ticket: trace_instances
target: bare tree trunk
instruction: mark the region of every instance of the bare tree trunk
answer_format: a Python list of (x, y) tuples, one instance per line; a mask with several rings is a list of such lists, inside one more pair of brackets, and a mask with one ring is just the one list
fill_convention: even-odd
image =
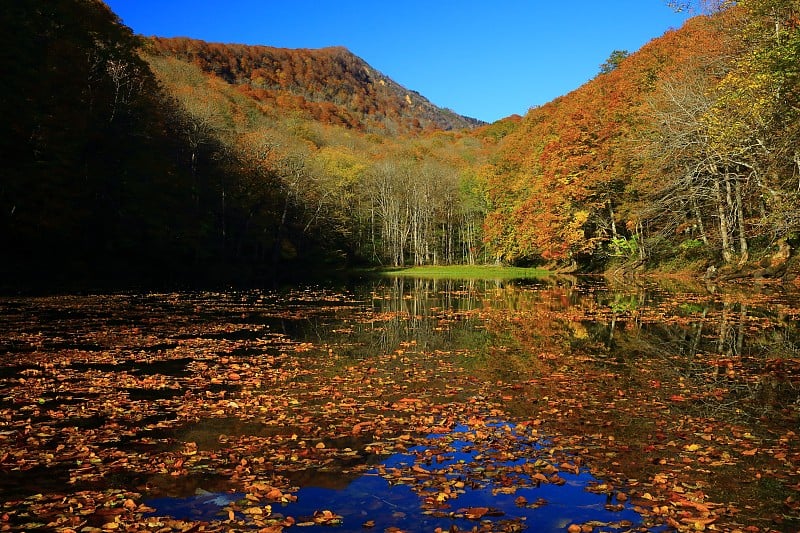
[(693, 189), (691, 199), (692, 207), (697, 223), (699, 231), (700, 231), (701, 239), (705, 245), (708, 245), (708, 240), (702, 218), (702, 215), (698, 205), (696, 195)]
[(718, 214), (723, 258), (726, 263), (732, 262), (732, 255), (730, 245), (730, 239), (729, 228), (725, 206), (722, 195), (721, 187), (719, 181), (719, 177), (715, 177), (713, 181), (714, 183), (714, 191)]
[(615, 240), (618, 236), (615, 220), (615, 215), (611, 199), (609, 197), (608, 201), (608, 205), (610, 217), (610, 223), (612, 232), (612, 236)]
[(641, 221), (637, 221), (635, 228), (635, 232), (637, 239), (637, 245), (639, 257), (640, 261), (644, 261), (647, 257), (646, 248), (645, 250), (644, 233), (642, 223)]
[(746, 263), (749, 257), (747, 240), (746, 235), (746, 230), (743, 211), (743, 203), (740, 183), (738, 178), (734, 180), (734, 194), (736, 210), (740, 253), (740, 264)]

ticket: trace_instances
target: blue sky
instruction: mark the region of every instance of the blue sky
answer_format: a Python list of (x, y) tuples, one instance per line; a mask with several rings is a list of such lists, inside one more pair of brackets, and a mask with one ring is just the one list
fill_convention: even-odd
[(136, 34), (191, 37), (212, 42), (255, 44), (292, 48), (317, 48), (329, 46), (345, 46), (376, 69), (407, 88), (419, 92), (435, 104), (489, 122), (514, 114), (524, 114), (532, 106), (540, 105), (573, 90), (595, 76), (601, 65), (614, 50), (634, 51), (671, 28), (680, 28), (688, 15), (672, 11), (663, 0), (626, 0), (562, 2), (558, 0), (117, 0), (105, 2)]

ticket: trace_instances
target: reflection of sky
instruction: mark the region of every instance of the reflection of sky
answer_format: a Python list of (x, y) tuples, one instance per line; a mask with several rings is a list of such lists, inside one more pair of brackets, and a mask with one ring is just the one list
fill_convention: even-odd
[[(484, 516), (484, 520), (500, 521), (519, 520), (529, 530), (543, 532), (563, 532), (568, 525), (595, 521), (602, 523), (629, 521), (635, 525), (641, 522), (641, 517), (627, 505), (622, 511), (612, 512), (605, 509), (608, 497), (585, 491), (585, 487), (596, 480), (585, 470), (576, 475), (561, 471), (559, 475), (567, 482), (563, 485), (543, 484), (537, 487), (522, 487), (512, 494), (493, 493), (494, 485), (490, 476), (480, 476), (476, 488), (467, 483), (462, 494), (447, 501), (448, 506), (435, 516), (421, 504), (421, 497), (402, 481), (385, 479), (373, 471), (357, 478), (342, 489), (335, 489), (307, 486), (296, 492), (297, 501), (287, 505), (272, 504), (272, 512), (292, 517), (299, 522), (319, 511), (328, 510), (342, 517), (342, 525), (334, 527), (336, 532), (361, 532), (366, 521), (374, 522), (373, 531), (383, 531), (391, 526), (406, 531), (433, 531), (438, 526), (447, 531), (454, 524), (461, 530), (471, 530), (479, 521), (440, 515), (454, 513), (465, 508), (485, 507), (503, 512), (502, 516)], [(183, 498), (156, 498), (145, 503), (157, 510), (155, 515), (168, 515), (174, 518), (209, 521), (227, 518), (226, 506), (242, 498), (245, 494), (206, 493)], [(491, 454), (465, 440), (449, 440), (442, 459), (425, 465), (426, 470), (445, 473), (448, 479), (453, 479), (464, 472), (449, 474), (447, 466), (465, 464), (478, 469), (491, 463), (497, 466), (509, 466), (523, 461), (508, 462), (492, 461)], [(413, 476), (409, 469), (415, 464), (415, 455), (425, 452), (425, 447), (417, 446), (405, 453), (392, 455), (383, 461), (382, 466), (387, 469), (397, 468)], [(531, 503), (544, 499), (546, 504), (533, 508), (517, 506), (515, 500), (521, 496)], [(330, 530), (330, 526), (308, 526), (308, 530)], [(429, 495), (436, 495), (434, 482)], [(430, 480), (443, 479), (443, 476), (431, 476)], [(462, 426), (455, 430), (460, 433), (467, 430)]]

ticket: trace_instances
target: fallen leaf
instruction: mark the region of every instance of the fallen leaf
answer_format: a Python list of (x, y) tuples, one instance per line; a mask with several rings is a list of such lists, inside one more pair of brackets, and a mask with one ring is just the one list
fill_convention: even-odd
[(460, 510), (460, 512), (463, 512), (466, 518), (474, 520), (478, 520), (489, 512), (489, 508), (485, 507), (474, 507), (472, 508), (468, 508)]

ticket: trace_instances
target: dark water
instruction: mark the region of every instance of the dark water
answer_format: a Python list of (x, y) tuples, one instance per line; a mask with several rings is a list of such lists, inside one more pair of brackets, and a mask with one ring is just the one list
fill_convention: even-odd
[[(265, 440), (305, 429), (298, 420), (271, 427), (242, 412), (243, 418), (212, 416), (191, 423), (179, 417), (182, 396), (227, 394), (232, 399), (248, 391), (237, 383), (194, 384), (193, 375), (222, 357), (243, 360), (274, 357), (273, 369), (316, 364), (335, 352), (338, 369), (375, 360), (384, 354), (403, 353), (413, 359), (421, 354), (446, 353), (482, 381), (504, 383), (529, 379), (530, 354), (579, 354), (595, 367), (608, 366), (615, 374), (636, 373), (638, 361), (646, 360), (669, 370), (650, 381), (681, 380), (698, 392), (725, 387), (724, 401), (693, 404), (693, 416), (735, 421), (749, 434), (783, 433), (786, 421), (795, 421), (800, 398), (800, 380), (795, 362), (800, 359), (800, 300), (797, 293), (772, 284), (725, 292), (700, 288), (612, 287), (601, 281), (552, 280), (548, 281), (434, 280), (401, 278), (352, 284), (346, 287), (293, 290), (8, 299), (0, 302), (0, 393), (4, 393), (3, 446), (22, 445), (22, 422), (97, 431), (99, 446), (138, 453), (171, 451), (191, 441), (204, 451), (225, 450), (229, 440), (245, 437)], [(305, 469), (285, 473), (296, 487), (297, 502), (272, 504), (272, 513), (312, 524), (314, 514), (326, 509), (338, 516), (335, 531), (383, 531), (392, 526), (408, 532), (455, 527), (466, 531), (486, 520), (509, 530), (523, 526), (532, 531), (562, 531), (570, 524), (593, 524), (597, 531), (650, 527), (631, 502), (616, 500), (611, 492), (593, 489), (605, 483), (582, 466), (577, 473), (560, 470), (563, 484), (537, 483), (522, 465), (549, 460), (547, 434), (519, 435), (513, 461), (499, 452), (505, 448), (474, 442), (466, 420), (457, 420), (452, 432), (430, 435), (401, 453), (374, 455), (363, 453), (366, 442), (342, 442), (341, 447), (356, 450), (352, 459), (341, 455), (323, 470)], [(122, 473), (83, 486), (71, 480), (73, 490), (116, 485), (141, 491), (153, 515), (192, 520), (225, 520), (232, 511), (237, 519), (249, 520), (238, 503), (245, 495), (212, 471), (177, 477)], [(48, 421), (45, 410), (62, 409), (71, 416), (79, 403), (97, 402), (107, 388), (120, 393), (141, 411), (139, 418), (116, 420), (111, 413), (85, 412), (82, 419)], [(55, 490), (52, 478), (45, 484), (24, 476), (25, 468), (12, 468), (0, 486), (0, 500)], [(420, 464), (437, 479), (464, 484), (440, 506), (430, 504), (441, 484), (390, 472), (406, 472)], [(95, 378), (116, 374), (135, 380), (162, 380), (155, 389), (111, 383), (99, 388), (84, 385)], [(493, 425), (511, 427), (528, 416), (524, 402), (509, 401), (505, 419), (497, 418)], [(48, 374), (54, 360), (58, 381), (46, 382), (28, 398), (16, 382), (27, 375), (27, 385)], [(435, 399), (449, 384), (444, 380), (417, 385), (409, 381), (409, 390)], [(35, 468), (58, 473), (57, 484), (62, 492), (73, 466), (57, 463)], [(125, 430), (119, 439), (101, 431), (113, 422)], [(792, 492), (780, 485), (769, 497), (779, 500)], [(313, 376), (298, 375), (296, 385), (315, 382)], [(476, 389), (462, 391), (465, 400), (482, 393)], [(331, 525), (306, 525), (310, 530), (329, 529)], [(484, 509), (477, 517), (468, 518), (471, 509)], [(510, 480), (518, 489), (506, 492)]]

